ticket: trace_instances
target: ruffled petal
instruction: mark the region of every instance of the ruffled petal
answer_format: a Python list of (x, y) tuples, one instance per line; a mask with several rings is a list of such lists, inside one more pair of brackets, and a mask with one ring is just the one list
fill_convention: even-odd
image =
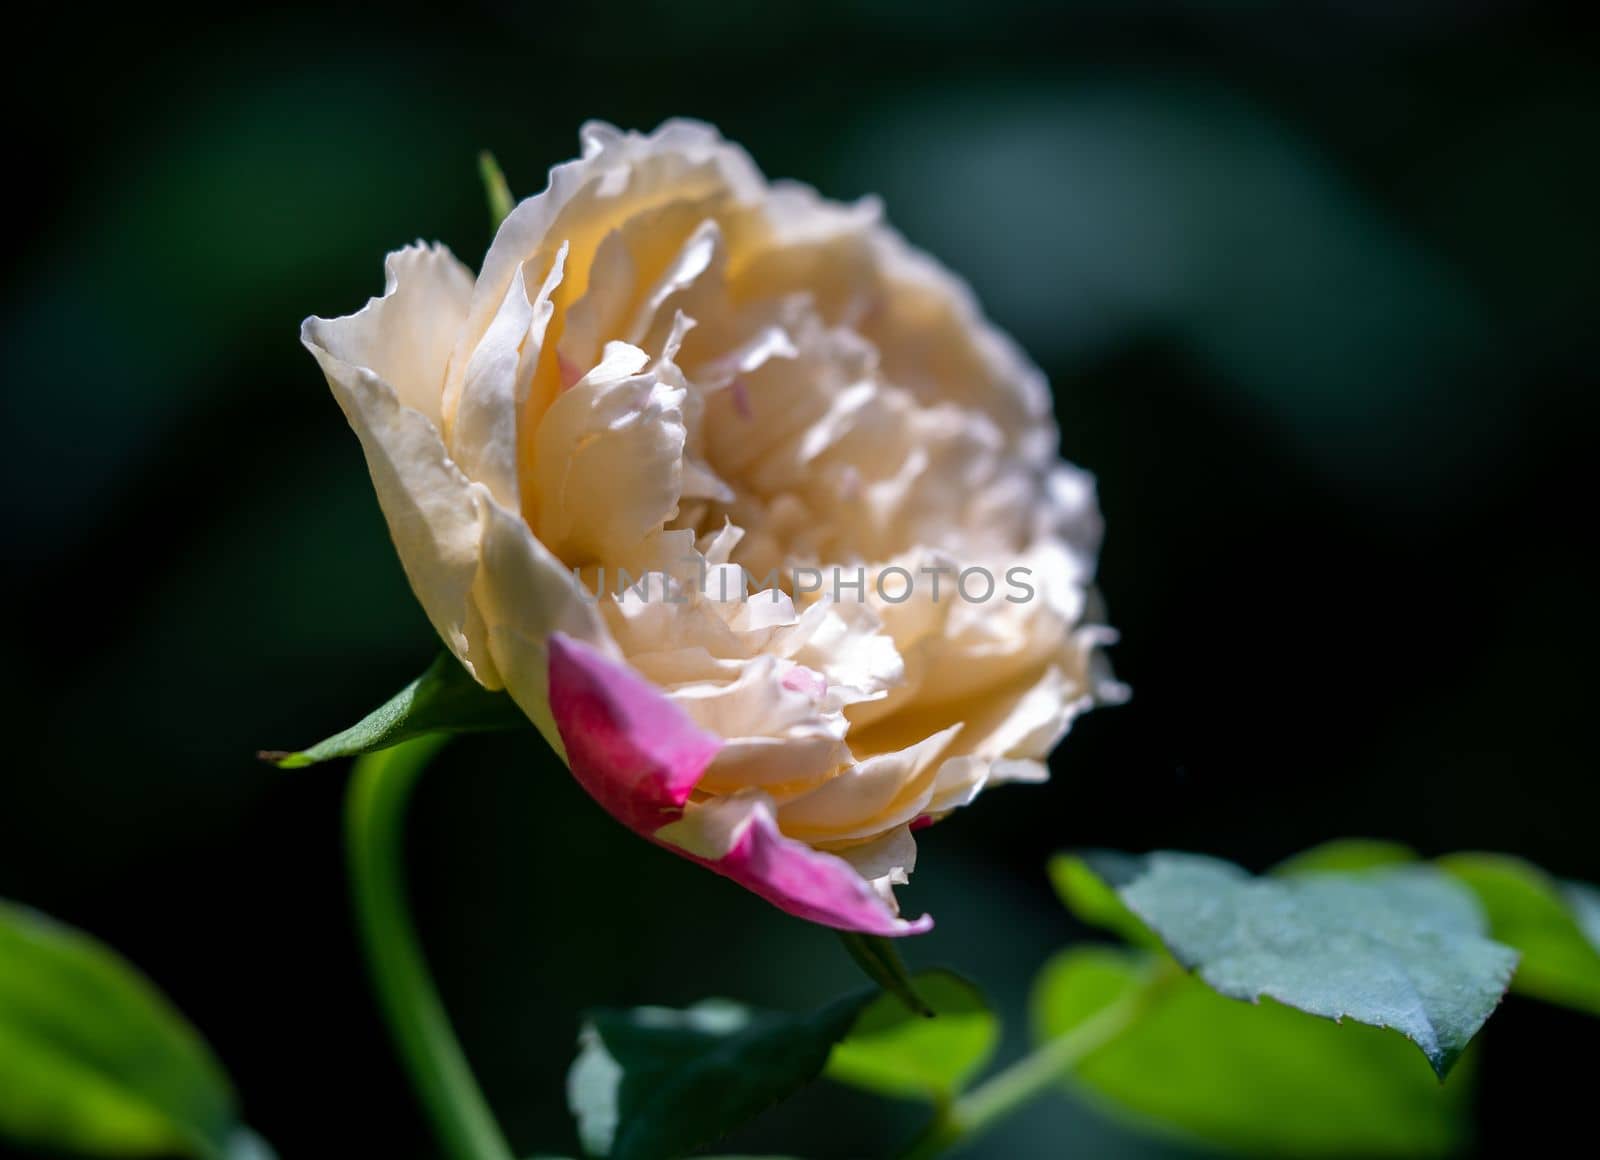
[(504, 300), (517, 268), (527, 259), (563, 243), (569, 244), (567, 300), (575, 303), (581, 296), (601, 245), (612, 232), (632, 218), (677, 203), (720, 197), (735, 201), (754, 201), (762, 195), (765, 182), (747, 154), (704, 123), (673, 119), (649, 134), (624, 132), (602, 122), (585, 123), (580, 133), (584, 156), (551, 169), (547, 189), (519, 203), (501, 225), (483, 263), (458, 355), (463, 360)]
[(471, 278), (445, 248), (416, 245), (389, 255), (386, 291), (355, 314), (337, 319), (308, 318), (302, 326), (301, 340), (322, 368), (339, 405), (360, 440), (382, 510), (411, 586), (440, 637), (470, 672), (487, 687), (498, 688), (501, 683), (470, 596), (480, 557), (479, 493), (484, 489), (466, 476), (448, 454), (439, 427), (440, 403), (452, 343), (466, 313)]
[(780, 815), (786, 829), (811, 841), (846, 843), (867, 839), (895, 826), (907, 824), (923, 813), (933, 791), (940, 757), (962, 729), (959, 722), (896, 751), (870, 756), (848, 767), (817, 788), (783, 805)]
[(537, 436), (538, 505), (533, 523), (540, 539), (565, 559), (584, 563), (609, 562), (638, 573), (645, 562), (640, 550), (677, 510), (681, 489), (685, 431), (682, 413), (684, 392), (641, 370), (647, 358), (641, 350), (613, 341), (601, 363), (560, 396), (544, 418)]
[[(558, 251), (547, 272), (531, 268), (532, 262), (518, 267), (502, 306), (467, 362), (458, 399), (446, 401), (451, 454), (471, 477), (486, 484), (498, 503), (513, 510), (520, 509), (518, 459), (519, 423), (543, 349), (546, 333), (554, 313), (553, 297), (564, 273), (565, 249)], [(529, 277), (542, 275), (543, 282), (530, 297)]]
[(367, 369), (390, 386), (401, 404), (419, 412), (441, 429), (441, 401), (453, 346), (466, 319), (474, 288), (473, 274), (443, 245), (418, 242), (389, 254), (385, 261), (386, 289), (357, 313), (333, 320), (310, 318), (302, 326), (302, 340), (321, 361), (318, 350), (345, 364)]

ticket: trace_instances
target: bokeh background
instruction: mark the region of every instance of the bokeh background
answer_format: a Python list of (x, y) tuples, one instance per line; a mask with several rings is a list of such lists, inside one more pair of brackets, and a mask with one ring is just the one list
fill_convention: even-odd
[[(92, 931), (141, 964), (205, 1031), (241, 1087), (248, 1118), (285, 1155), (425, 1157), (433, 1150), (368, 995), (347, 908), (340, 841), (343, 768), (278, 773), (254, 761), (256, 748), (303, 745), (353, 720), (423, 668), (437, 648), (395, 561), (355, 443), (296, 333), (303, 315), (347, 313), (382, 288), (381, 255), (414, 238), (441, 239), (474, 264), (489, 240), (475, 151), (495, 149), (517, 194), (534, 193), (589, 116), (643, 129), (678, 113), (715, 120), (768, 170), (846, 198), (876, 191), (906, 234), (957, 268), (1052, 376), (1066, 455), (1098, 474), (1109, 529), (1101, 574), (1133, 703), (1083, 719), (1059, 751), (1049, 787), (1007, 789), (927, 834), (908, 905), (941, 921), (909, 958), (953, 965), (980, 981), (1008, 1016), (1007, 1056), (1024, 1047), (1027, 982), (1049, 953), (1085, 933), (1055, 903), (1042, 872), (1050, 852), (1075, 845), (1194, 849), (1257, 866), (1339, 834), (1400, 838), (1429, 853), (1481, 846), (1526, 855), (1562, 875), (1598, 881), (1593, 513), (1577, 501), (1594, 470), (1599, 92), (1591, 37), (1561, 9), (1516, 1), (1230, 4), (1185, 0), (747, 5), (675, 2), (213, 11), (206, 22), (53, 7), (8, 57), (10, 237), (1, 335), (7, 748), (0, 778), (0, 891)], [(858, 982), (833, 938), (626, 834), (589, 803), (532, 733), (455, 743), (426, 782), (414, 814), (412, 868), (420, 922), (446, 998), (489, 1094), (521, 1153), (575, 1148), (561, 1089), (582, 1008), (722, 995), (799, 1010)], [(1512, 1151), (1530, 1124), (1587, 1132), (1600, 1023), (1515, 1000), (1487, 1029), (1479, 1130), (1485, 1155)], [(735, 1141), (817, 1158), (883, 1155), (918, 1116), (823, 1085)], [(1186, 1156), (1063, 1099), (1036, 1106), (969, 1150), (975, 1158)]]

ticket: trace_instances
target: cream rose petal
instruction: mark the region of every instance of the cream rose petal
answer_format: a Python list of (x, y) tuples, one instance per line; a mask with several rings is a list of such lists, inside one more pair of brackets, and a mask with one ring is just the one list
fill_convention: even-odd
[(451, 349), (465, 319), (472, 290), (471, 274), (443, 247), (418, 245), (391, 254), (386, 262), (386, 290), (354, 315), (332, 320), (309, 318), (302, 327), (302, 341), (321, 366), (340, 405), (362, 445), (384, 517), (411, 585), (441, 638), (475, 677), (490, 688), (501, 684), (469, 596), (482, 553), (477, 485), (448, 456), (439, 427), (441, 401)]
[(520, 510), (518, 467), (519, 419), (526, 403), (554, 309), (552, 298), (562, 279), (566, 254), (565, 246), (556, 253), (538, 290), (530, 300), (528, 278), (532, 261), (519, 265), (501, 308), (467, 362), (459, 398), (451, 408), (450, 446), (453, 459), (473, 478), (483, 482), (501, 505), (512, 510)]

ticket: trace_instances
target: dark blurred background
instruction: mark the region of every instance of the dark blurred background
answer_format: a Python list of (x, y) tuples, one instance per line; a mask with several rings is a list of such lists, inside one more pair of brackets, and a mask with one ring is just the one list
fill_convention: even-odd
[[(351, 928), (340, 847), (342, 767), (281, 774), (254, 761), (256, 748), (302, 745), (350, 722), (420, 670), (438, 649), (394, 559), (357, 447), (296, 331), (303, 315), (347, 313), (382, 288), (382, 254), (416, 237), (442, 240), (475, 265), (489, 238), (475, 152), (495, 149), (518, 195), (535, 193), (589, 116), (643, 129), (678, 113), (714, 120), (773, 176), (798, 177), (837, 197), (882, 193), (893, 222), (960, 272), (1053, 377), (1066, 455), (1098, 474), (1108, 529), (1101, 574), (1133, 703), (1083, 719), (1059, 751), (1049, 787), (1005, 789), (927, 835), (908, 908), (936, 912), (939, 930), (907, 948), (914, 964), (950, 963), (982, 982), (1008, 1017), (1007, 1056), (1024, 1047), (1027, 980), (1051, 950), (1085, 935), (1052, 899), (1042, 865), (1063, 846), (1184, 847), (1260, 866), (1340, 834), (1404, 839), (1430, 854), (1479, 846), (1522, 854), (1563, 875), (1600, 881), (1591, 689), (1597, 641), (1591, 513), (1576, 501), (1592, 473), (1600, 187), (1594, 40), (1561, 10), (1508, 0), (1270, 5), (1183, 0), (752, 5), (676, 2), (213, 12), (203, 22), (57, 6), (8, 55), (11, 236), (2, 314), (6, 762), (0, 778), (0, 890), (104, 937), (155, 977), (211, 1039), (241, 1088), (248, 1118), (285, 1155), (430, 1156), (430, 1141), (371, 1003)], [(426, 782), (414, 814), (412, 866), (420, 922), (451, 1013), (519, 1152), (575, 1149), (561, 1090), (582, 1008), (724, 995), (799, 1010), (858, 983), (835, 939), (628, 835), (589, 802), (532, 733), (455, 743)], [(1510, 1151), (1530, 1122), (1587, 1133), (1600, 1022), (1514, 1000), (1486, 1032), (1480, 1134), (1486, 1155)], [(740, 1136), (739, 1146), (818, 1157), (880, 1156), (918, 1117), (823, 1085)], [(1037, 1105), (968, 1153), (1004, 1159), (1183, 1156), (1066, 1101)]]

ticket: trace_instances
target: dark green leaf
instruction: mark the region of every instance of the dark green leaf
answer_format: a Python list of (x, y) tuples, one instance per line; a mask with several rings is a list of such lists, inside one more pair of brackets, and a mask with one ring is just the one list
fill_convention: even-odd
[[(1127, 908), (1105, 876), (1114, 874), (1118, 859), (1124, 859), (1131, 864), (1137, 861), (1126, 855), (1103, 851), (1085, 855), (1057, 854), (1049, 863), (1049, 875), (1058, 895), (1073, 914), (1085, 923), (1108, 930), (1137, 945), (1158, 946), (1159, 941), (1144, 923)], [(1099, 870), (1091, 868), (1085, 857), (1094, 857)]]
[(1289, 858), (1272, 868), (1273, 875), (1286, 876), (1325, 872), (1353, 872), (1418, 861), (1416, 852), (1401, 843), (1372, 839), (1340, 839), (1320, 844)]
[(1310, 1016), (1268, 1000), (1254, 1006), (1224, 998), (1170, 964), (1126, 949), (1080, 948), (1061, 953), (1047, 964), (1036, 983), (1032, 1003), (1036, 1035), (1048, 1040), (1067, 1034), (1135, 991), (1144, 991), (1140, 1018), (1111, 1042), (1083, 1059), (1068, 1081), (1073, 1088), (1148, 1127), (1165, 1128), (1227, 1148), (1267, 1156), (1430, 1156), (1450, 1154), (1460, 1146), (1465, 1129), (1472, 1068), (1462, 1066), (1443, 1086), (1408, 1044), (1391, 1034), (1350, 1021), (1341, 1024)]
[(975, 986), (949, 971), (936, 970), (917, 973), (914, 979), (918, 992), (930, 1005), (936, 1017), (924, 1018), (912, 1013), (892, 995), (880, 995), (862, 1014), (846, 1039), (834, 1048), (825, 1073), (830, 1078), (885, 1095), (941, 1102), (958, 1094), (991, 1057), (999, 1038), (999, 1021)]
[(224, 1074), (199, 1035), (149, 982), (98, 941), (24, 908), (0, 902), (0, 1135), (37, 1147), (115, 1156), (174, 1155), (220, 1159), (252, 1137), (238, 1134), (233, 1093)]
[(579, 1123), (579, 1137), (589, 1154), (621, 1160), (657, 1160), (680, 1155), (721, 1136), (787, 1096), (820, 1073), (834, 1044), (844, 1037), (874, 995), (867, 992), (838, 1001), (811, 1015), (760, 1013), (726, 1000), (708, 1000), (683, 1010), (654, 1007), (596, 1011), (587, 1018), (580, 1037), (580, 1052), (568, 1075), (568, 1101)]
[(502, 171), (492, 152), (484, 150), (479, 153), (479, 169), (485, 188), (492, 228), (497, 229), (514, 208), (515, 202)]
[(926, 1017), (932, 1015), (932, 1009), (926, 1000), (918, 994), (894, 940), (879, 936), (843, 931), (839, 931), (839, 937), (847, 952), (868, 977), (915, 1014)]
[(1508, 855), (1465, 853), (1439, 859), (1439, 866), (1470, 886), (1487, 912), (1493, 937), (1517, 949), (1523, 956), (1511, 987), (1519, 992), (1600, 1014), (1600, 931), (1595, 930), (1594, 888), (1580, 884), (1559, 882), (1529, 863)]
[(1140, 859), (1086, 857), (1086, 862), (1161, 939), (1177, 960), (1224, 996), (1253, 1001), (1265, 996), (1310, 1013), (1396, 1029), (1418, 1045), (1442, 1078), (1503, 996), (1517, 962), (1516, 952), (1485, 937), (1486, 922), (1471, 894), (1443, 873), (1427, 865), (1401, 866), (1344, 874), (1330, 872), (1283, 878), (1253, 878), (1235, 865), (1195, 855), (1159, 852)]
[(499, 731), (530, 727), (530, 721), (504, 691), (489, 691), (477, 683), (448, 652), (440, 654), (424, 673), (358, 723), (302, 751), (263, 751), (259, 756), (283, 769), (299, 768), (342, 757), (349, 757), (385, 749), (427, 733), (461, 733)]

